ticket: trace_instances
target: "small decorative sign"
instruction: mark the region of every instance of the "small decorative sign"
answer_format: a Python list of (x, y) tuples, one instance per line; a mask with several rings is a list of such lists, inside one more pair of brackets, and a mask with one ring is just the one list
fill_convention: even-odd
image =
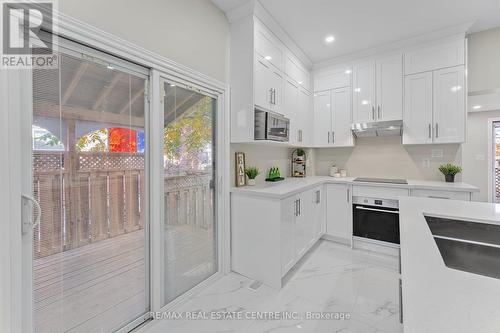
[(236, 152), (235, 155), (235, 167), (236, 183), (236, 187), (244, 186), (246, 185), (245, 166), (245, 154), (241, 152)]

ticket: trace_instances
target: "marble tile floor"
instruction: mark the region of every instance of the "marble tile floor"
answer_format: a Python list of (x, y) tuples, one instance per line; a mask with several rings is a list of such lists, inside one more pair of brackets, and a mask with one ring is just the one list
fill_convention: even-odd
[[(175, 310), (182, 318), (157, 320), (139, 330), (140, 333), (161, 333), (165, 332), (186, 333), (219, 333), (242, 332), (268, 333), (275, 332), (316, 332), (320, 333), (347, 332), (374, 332), (381, 333), (404, 332), (399, 322), (398, 263), (396, 258), (360, 250), (353, 250), (348, 247), (328, 241), (322, 240), (310, 250), (302, 260), (286, 275), (284, 287), (279, 291), (263, 285), (254, 290), (254, 281), (235, 273), (228, 274)], [(269, 319), (253, 319), (258, 314), (275, 312), (292, 316), (287, 318)], [(307, 318), (308, 312), (316, 316), (322, 313), (334, 319)], [(213, 315), (222, 316), (231, 314), (233, 318), (209, 319)], [(185, 319), (188, 312), (198, 319)], [(243, 318), (234, 318), (239, 315)]]

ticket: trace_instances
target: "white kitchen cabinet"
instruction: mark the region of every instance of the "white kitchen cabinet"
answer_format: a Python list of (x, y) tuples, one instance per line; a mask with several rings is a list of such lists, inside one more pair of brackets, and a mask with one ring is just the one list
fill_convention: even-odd
[(312, 140), (312, 129), (313, 113), (311, 109), (311, 94), (307, 91), (305, 89), (299, 88), (298, 97), (297, 121), (297, 141), (298, 145), (305, 146), (309, 146)]
[(350, 244), (352, 237), (352, 209), (351, 196), (352, 186), (345, 184), (326, 184), (326, 235), (332, 237), (337, 240)]
[[(308, 138), (305, 132), (309, 132), (312, 125), (312, 118), (310, 114), (300, 114), (301, 106), (308, 105), (306, 112), (310, 113), (311, 105), (310, 95), (307, 102), (299, 96), (300, 89), (309, 93), (311, 82), (310, 73), (307, 66), (299, 60), (283, 42), (254, 15), (250, 15), (237, 20), (231, 23), (231, 41), (230, 74), (231, 96), (230, 101), (231, 143), (241, 143), (254, 142), (254, 117), (256, 108), (282, 115), (290, 119), (290, 126), (295, 128), (295, 133), (291, 133), (290, 144), (300, 146), (309, 144), (312, 140)], [(293, 81), (298, 88), (295, 109), (290, 108), (290, 104), (286, 99), (287, 80)]]
[(322, 185), (311, 190), (309, 198), (311, 205), (311, 221), (314, 225), (313, 233), (313, 237), (310, 244), (311, 245), (323, 235), (326, 231), (326, 218), (325, 191), (325, 187)]
[(375, 110), (376, 105), (375, 76), (375, 61), (369, 61), (358, 64), (353, 67), (353, 122), (358, 123), (376, 121)]
[(353, 139), (350, 127), (352, 119), (351, 116), (351, 89), (347, 87), (316, 93), (314, 97), (314, 147), (328, 147), (353, 146)]
[(466, 119), (465, 98), (465, 73), (463, 65), (429, 72), (409, 75), (405, 76), (404, 119), (403, 144), (460, 143), (465, 142), (465, 123)]
[(465, 120), (466, 116), (465, 103), (465, 71), (463, 66), (456, 67), (438, 70), (433, 72), (433, 107), (434, 129), (434, 143), (461, 143), (465, 141)]
[(295, 263), (296, 254), (295, 249), (296, 247), (295, 242), (296, 226), (297, 196), (293, 196), (283, 199), (281, 202), (281, 227), (280, 232), (281, 260), (281, 274), (282, 276), (292, 268)]
[(353, 137), (350, 126), (352, 121), (351, 94), (351, 90), (349, 87), (345, 87), (333, 90), (331, 94), (332, 120), (332, 133), (331, 138), (332, 146), (340, 147), (351, 146), (354, 144)]
[(338, 69), (316, 72), (314, 76), (314, 91), (318, 92), (340, 88), (351, 87), (352, 75), (352, 70), (351, 66), (346, 66)]
[(289, 138), (289, 142), (292, 144), (297, 144), (299, 127), (298, 114), (298, 109), (299, 87), (297, 83), (293, 80), (287, 77), (285, 81), (284, 92), (283, 97), (283, 107), (282, 111), (285, 116), (290, 119)]
[(402, 58), (402, 54), (398, 54), (385, 57), (379, 58), (374, 61), (367, 61), (353, 66), (353, 122), (358, 123), (380, 121), (398, 120), (402, 119), (402, 111), (403, 107), (402, 98), (403, 77)]
[(331, 95), (331, 91), (325, 91), (323, 92), (315, 93), (313, 98), (314, 100), (314, 147), (328, 147), (330, 146), (332, 127), (332, 118)]
[(423, 144), (432, 143), (432, 115), (433, 93), (433, 83), (432, 72), (426, 72), (417, 74), (409, 75), (405, 77), (405, 98), (404, 113), (403, 144)]
[(237, 193), (231, 193), (231, 270), (264, 283), (275, 288), (281, 288), (282, 278), (315, 243), (321, 234), (324, 223), (324, 211), (322, 199), (322, 186), (316, 186), (285, 198), (277, 199)]
[(445, 41), (440, 41), (431, 45), (419, 47), (405, 52), (405, 75), (406, 75), (435, 70), (443, 68), (452, 67), (465, 64), (465, 40), (463, 37), (457, 39)]
[(265, 59), (256, 55), (254, 90), (255, 105), (264, 110), (278, 113), (282, 113), (283, 92), (283, 74), (280, 72)]
[(376, 60), (376, 110), (377, 108), (376, 116), (378, 121), (402, 120), (403, 104), (403, 72), (402, 55), (398, 54)]
[(471, 201), (472, 192), (460, 191), (438, 190), (418, 189), (411, 189), (411, 196), (418, 197), (422, 197), (438, 199), (449, 199), (454, 200)]

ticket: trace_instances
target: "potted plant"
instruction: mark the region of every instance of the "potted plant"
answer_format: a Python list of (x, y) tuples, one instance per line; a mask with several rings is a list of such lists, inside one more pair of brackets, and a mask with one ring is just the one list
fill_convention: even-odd
[(255, 179), (259, 174), (260, 173), (258, 168), (254, 167), (247, 167), (249, 168), (245, 168), (245, 173), (248, 178), (248, 185), (250, 185), (252, 186), (256, 184), (256, 180)]
[(305, 151), (303, 149), (299, 148), (299, 150), (298, 148), (296, 152), (297, 158), (295, 158), (299, 161), (304, 161)]
[(462, 172), (462, 168), (459, 166), (454, 165), (449, 163), (445, 164), (444, 164), (439, 167), (439, 171), (445, 175), (445, 178), (446, 182), (454, 182), (455, 176), (458, 173)]

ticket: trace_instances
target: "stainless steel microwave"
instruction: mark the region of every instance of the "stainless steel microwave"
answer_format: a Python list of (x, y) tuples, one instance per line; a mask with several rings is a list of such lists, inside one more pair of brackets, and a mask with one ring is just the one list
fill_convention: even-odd
[(273, 113), (256, 109), (255, 108), (254, 125), (254, 140), (267, 140), (287, 142), (289, 141), (289, 133), (290, 121), (283, 116)]

